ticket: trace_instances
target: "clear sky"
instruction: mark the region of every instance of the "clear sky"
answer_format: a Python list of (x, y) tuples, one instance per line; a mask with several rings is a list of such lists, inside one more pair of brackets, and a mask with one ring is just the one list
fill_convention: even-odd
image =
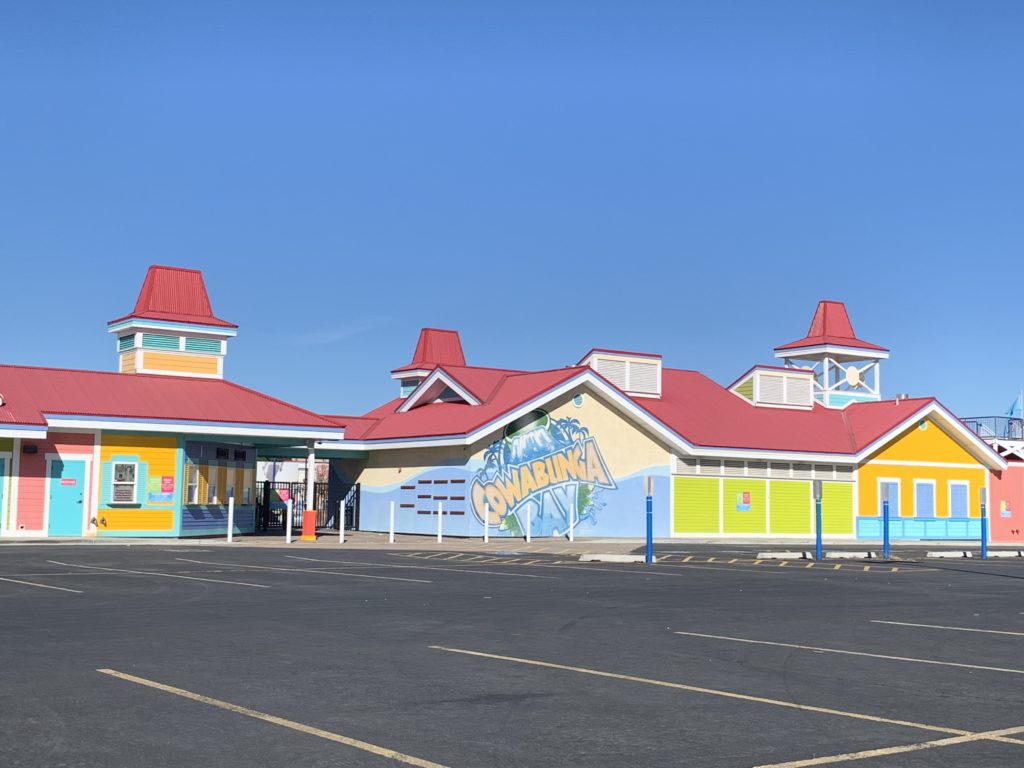
[(0, 5), (0, 285), (4, 312), (0, 362), (112, 369), (117, 360), (104, 322), (129, 311), (149, 263), (202, 268), (217, 314), (242, 326), (226, 362), (229, 378), (319, 411), (359, 414), (398, 393), (388, 371), (409, 361), (421, 325), (459, 328), (470, 364), (544, 369), (574, 363), (592, 345), (662, 352), (668, 365), (696, 369), (725, 384), (754, 362), (772, 362), (772, 346), (803, 336), (818, 298), (845, 300), (860, 337), (893, 349), (881, 376), (886, 394), (936, 395), (961, 415), (1003, 412), (1024, 384), (1021, 326), (1024, 189), (1024, 2), (557, 2), (130, 2), (11, 0)]

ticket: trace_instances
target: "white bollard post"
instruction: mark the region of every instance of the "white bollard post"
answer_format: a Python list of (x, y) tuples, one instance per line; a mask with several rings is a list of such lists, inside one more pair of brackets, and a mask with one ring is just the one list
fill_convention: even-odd
[(389, 518), (389, 543), (394, 543), (395, 539), (395, 501), (390, 501)]
[(527, 520), (525, 541), (530, 544), (531, 540), (532, 516), (532, 503), (527, 502)]
[(290, 497), (286, 502), (286, 519), (285, 523), (286, 535), (286, 544), (292, 544), (292, 511), (293, 503)]
[(345, 544), (345, 516), (344, 499), (339, 501), (338, 519), (339, 523), (339, 544)]
[(484, 512), (484, 523), (483, 540), (486, 545), (489, 541), (489, 522), (490, 508), (489, 503), (485, 503)]
[(568, 539), (570, 542), (574, 542), (574, 522), (575, 514), (574, 504), (570, 503), (569, 505), (568, 518), (569, 522)]
[(443, 503), (439, 501), (437, 509), (437, 519), (438, 523), (437, 528), (437, 543), (443, 543)]
[(227, 542), (232, 544), (233, 540), (234, 514), (234, 497), (230, 496), (228, 502), (227, 525)]

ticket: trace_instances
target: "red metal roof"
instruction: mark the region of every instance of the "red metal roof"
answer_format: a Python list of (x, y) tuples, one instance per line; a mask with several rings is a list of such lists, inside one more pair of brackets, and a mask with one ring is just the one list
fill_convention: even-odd
[(420, 333), (413, 357), (412, 362), (404, 366), (394, 369), (393, 373), (418, 369), (431, 370), (438, 366), (465, 366), (466, 363), (458, 331), (452, 330), (429, 328), (422, 328)]
[(133, 312), (128, 315), (109, 322), (113, 323), (130, 318), (136, 318), (198, 324), (237, 329), (236, 325), (214, 316), (202, 274), (199, 270), (176, 267), (154, 265), (149, 267)]
[(327, 418), (225, 380), (4, 365), (0, 365), (0, 391), (5, 402), (0, 408), (0, 423), (35, 425), (46, 425), (43, 414), (152, 420), (193, 421), (252, 425), (336, 429), (338, 425)]
[(396, 412), (406, 398), (396, 398), (346, 425), (346, 439), (361, 440), (384, 440), (463, 435), (472, 432), (511, 411), (587, 369), (578, 367), (527, 373), (496, 369), (453, 367), (443, 369), (482, 402), (478, 406), (461, 403), (433, 403), (421, 405), (403, 413)]
[[(630, 400), (689, 443), (699, 447), (848, 455), (857, 453), (934, 401), (930, 398), (851, 404), (841, 411), (815, 404), (811, 410), (757, 407), (735, 395), (702, 374), (694, 371), (664, 369), (661, 398), (637, 397)], [(586, 366), (531, 373), (452, 366), (443, 370), (479, 398), (481, 405), (475, 406), (459, 403), (428, 403), (399, 413), (404, 398), (397, 398), (362, 416), (345, 422), (346, 439), (376, 441), (467, 435), (546, 393), (586, 370), (602, 378)]]
[(856, 337), (845, 306), (842, 302), (832, 301), (819, 301), (813, 317), (807, 335), (801, 339), (776, 347), (776, 351), (781, 351), (828, 345), (849, 347), (875, 351), (888, 352), (886, 348), (864, 341)]

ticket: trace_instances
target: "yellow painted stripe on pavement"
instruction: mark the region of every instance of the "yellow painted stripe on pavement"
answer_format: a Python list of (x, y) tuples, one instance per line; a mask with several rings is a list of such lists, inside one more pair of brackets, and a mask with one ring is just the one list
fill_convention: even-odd
[(746, 638), (680, 631), (673, 631), (678, 635), (742, 643), (781, 647), (812, 651), (819, 653), (830, 653), (875, 658), (886, 660), (926, 664), (1004, 673), (1024, 674), (1024, 669), (1005, 668), (943, 661), (932, 659), (927, 659), (879, 654), (841, 649), (810, 646), (788, 643), (758, 640)]
[(8, 582), (25, 585), (42, 588), (78, 594), (82, 594), (83, 591), (32, 582), (9, 578), (0, 578), (0, 581)]
[(413, 756), (357, 739), (321, 729), (186, 690), (108, 668), (103, 668), (96, 670), (103, 674), (229, 711), (267, 722), (348, 746), (405, 764), (426, 768), (447, 768), (441, 764)]
[(444, 646), (430, 645), (431, 649), (464, 655), (579, 673), (594, 676), (650, 685), (731, 699), (829, 715), (961, 736), (974, 735), (971, 731), (879, 716), (810, 705), (740, 693), (668, 681), (556, 663)]
[[(1006, 744), (1016, 740), (997, 738), (1024, 732), (1024, 726), (1015, 727), (951, 737), (920, 743), (873, 749), (835, 755), (818, 757), (759, 766), (756, 768), (807, 768), (814, 766), (839, 763), (892, 755), (983, 740), (996, 740)], [(1015, 742), (1023, 746), (1024, 742)]]

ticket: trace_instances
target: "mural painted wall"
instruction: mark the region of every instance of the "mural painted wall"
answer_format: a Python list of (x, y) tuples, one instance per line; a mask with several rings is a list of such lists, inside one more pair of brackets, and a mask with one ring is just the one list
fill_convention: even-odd
[(890, 534), (891, 538), (963, 539), (980, 537), (979, 489), (984, 487), (989, 473), (983, 466), (932, 419), (925, 419), (905, 432), (858, 468), (857, 537), (878, 539), (882, 537), (882, 491), (890, 489)]
[(99, 502), (97, 510), (97, 535), (174, 534), (176, 527), (176, 514), (181, 500), (181, 479), (178, 441), (176, 437), (104, 432), (100, 439), (100, 458), (101, 464)]
[(990, 539), (994, 542), (1019, 543), (1024, 541), (1024, 462), (1012, 462), (1006, 470), (991, 473), (989, 479), (991, 500), (987, 510), (990, 521)]
[(396, 531), (435, 534), (440, 503), (444, 530), (448, 535), (481, 536), (486, 523), (491, 536), (523, 537), (529, 524), (531, 536), (564, 536), (571, 522), (578, 536), (643, 536), (645, 529), (644, 477), (654, 476), (655, 536), (669, 535), (669, 448), (637, 428), (592, 393), (581, 389), (558, 399), (495, 432), (473, 446), (373, 451), (365, 461), (341, 460), (332, 474), (346, 481), (358, 480), (361, 488), (361, 529), (387, 531), (390, 502), (396, 505)]

